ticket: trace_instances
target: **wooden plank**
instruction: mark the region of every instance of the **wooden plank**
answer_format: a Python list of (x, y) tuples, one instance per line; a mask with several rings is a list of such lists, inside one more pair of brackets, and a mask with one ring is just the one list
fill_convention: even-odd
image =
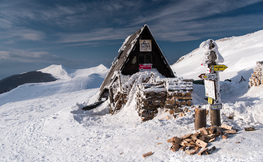
[(177, 137), (173, 137), (169, 139), (168, 138), (167, 142), (170, 143), (176, 144), (181, 142), (182, 140), (182, 139)]
[(243, 129), (245, 129), (245, 131), (255, 131), (255, 128), (253, 127), (247, 127)]
[(226, 125), (227, 124), (222, 124), (221, 127), (222, 128), (230, 130), (232, 129), (232, 126)]
[(216, 151), (216, 147), (214, 145), (213, 147), (207, 150), (206, 153), (207, 155), (211, 154), (215, 149)]
[(195, 147), (194, 150), (185, 150), (186, 153), (190, 155), (192, 155), (198, 152), (199, 151), (199, 147)]
[(193, 134), (192, 133), (187, 135), (186, 135), (182, 137), (182, 139), (186, 139), (191, 137)]
[(183, 146), (187, 146), (188, 142), (184, 140), (182, 141), (181, 141), (180, 145)]
[(216, 134), (217, 130), (218, 127), (216, 126), (211, 126), (208, 132), (210, 133), (208, 134)]
[(214, 138), (212, 138), (207, 142), (210, 143), (208, 142), (213, 142), (215, 140), (215, 136)]
[(208, 136), (208, 133), (205, 127), (201, 128), (199, 130), (201, 134), (206, 136), (207, 134)]
[(230, 134), (235, 134), (236, 132), (236, 130), (226, 130), (223, 132)]
[(192, 97), (190, 96), (174, 96), (174, 98), (179, 99), (188, 100), (192, 100)]
[(173, 137), (169, 139), (168, 138), (167, 142), (170, 143), (174, 141), (175, 141), (175, 137)]
[(197, 143), (195, 144), (201, 147), (204, 148), (207, 146), (207, 143), (199, 139), (197, 139), (195, 143)]
[(174, 152), (178, 150), (180, 147), (180, 145), (178, 144), (173, 144), (171, 148), (169, 149), (172, 150)]
[(143, 154), (144, 159), (145, 157), (153, 155), (153, 152), (151, 150), (150, 152)]
[(204, 148), (197, 154), (199, 155), (203, 155), (208, 149), (209, 148)]
[(195, 134), (191, 136), (192, 140), (195, 142), (197, 139), (198, 135)]
[(228, 133), (224, 133), (222, 137), (222, 139), (227, 139), (229, 135)]

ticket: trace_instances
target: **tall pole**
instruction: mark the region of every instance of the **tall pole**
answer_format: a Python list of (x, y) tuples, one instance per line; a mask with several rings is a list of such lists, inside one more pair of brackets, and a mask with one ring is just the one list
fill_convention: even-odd
[[(211, 124), (212, 126), (216, 125), (217, 126), (221, 126), (221, 122), (220, 109), (214, 109), (213, 105), (214, 106), (216, 104), (221, 104), (220, 92), (218, 91), (220, 91), (219, 76), (218, 72), (213, 71), (212, 73), (217, 75), (216, 76), (215, 80), (214, 80), (216, 97), (212, 103), (211, 102), (209, 106), (210, 112), (209, 110), (210, 114), (210, 118)], [(211, 68), (214, 66), (210, 67)]]
[(214, 41), (210, 39), (209, 41), (204, 42), (199, 46), (203, 45), (202, 46), (207, 49), (207, 53), (205, 53), (205, 60), (204, 64), (207, 65), (208, 71), (204, 76), (202, 76), (205, 81), (205, 85), (206, 95), (208, 98), (209, 107), (210, 111), (210, 117), (211, 125), (221, 126), (220, 108), (222, 110), (222, 106), (220, 92), (219, 71), (224, 71), (227, 67), (224, 65), (218, 65), (217, 63), (219, 59), (218, 57), (221, 56), (217, 50), (217, 47)]

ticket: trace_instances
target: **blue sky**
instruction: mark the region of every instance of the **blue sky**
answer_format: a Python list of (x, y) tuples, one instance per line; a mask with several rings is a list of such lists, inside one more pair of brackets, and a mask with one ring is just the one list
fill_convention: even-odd
[(78, 69), (91, 67), (103, 64), (109, 67), (126, 37), (141, 28), (144, 24), (148, 24), (157, 42), (171, 64), (175, 63), (178, 58), (186, 54), (199, 47), (200, 43), (209, 38), (214, 40), (226, 37), (243, 35), (263, 29), (263, 0), (222, 0), (218, 1), (214, 0), (138, 0), (134, 1), (122, 0), (22, 0), (0, 0), (0, 79), (14, 74), (41, 69), (52, 64), (61, 64), (68, 68)]

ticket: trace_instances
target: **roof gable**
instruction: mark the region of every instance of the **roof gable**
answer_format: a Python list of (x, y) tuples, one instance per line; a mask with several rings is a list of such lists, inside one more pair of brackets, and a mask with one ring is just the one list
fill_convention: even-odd
[(108, 89), (110, 85), (110, 84), (114, 78), (113, 78), (115, 70), (116, 71), (122, 71), (125, 66), (130, 58), (129, 57), (139, 43), (139, 39), (146, 39), (141, 36), (146, 34), (153, 42), (153, 45), (156, 49), (157, 50), (163, 63), (166, 67), (166, 74), (162, 74), (165, 76), (172, 77), (174, 77), (173, 71), (171, 69), (166, 59), (163, 55), (161, 50), (153, 37), (147, 25), (144, 25), (144, 26), (133, 34), (127, 37), (119, 50), (117, 56), (112, 63), (112, 65), (100, 88), (100, 99), (104, 92), (105, 88)]

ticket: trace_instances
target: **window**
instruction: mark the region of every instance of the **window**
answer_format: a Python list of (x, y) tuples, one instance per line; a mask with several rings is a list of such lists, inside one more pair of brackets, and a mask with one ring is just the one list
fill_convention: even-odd
[(134, 64), (138, 63), (137, 62), (137, 58), (138, 57), (134, 56), (131, 63)]
[(139, 57), (139, 64), (145, 64), (152, 63), (152, 58), (151, 54), (140, 54)]

